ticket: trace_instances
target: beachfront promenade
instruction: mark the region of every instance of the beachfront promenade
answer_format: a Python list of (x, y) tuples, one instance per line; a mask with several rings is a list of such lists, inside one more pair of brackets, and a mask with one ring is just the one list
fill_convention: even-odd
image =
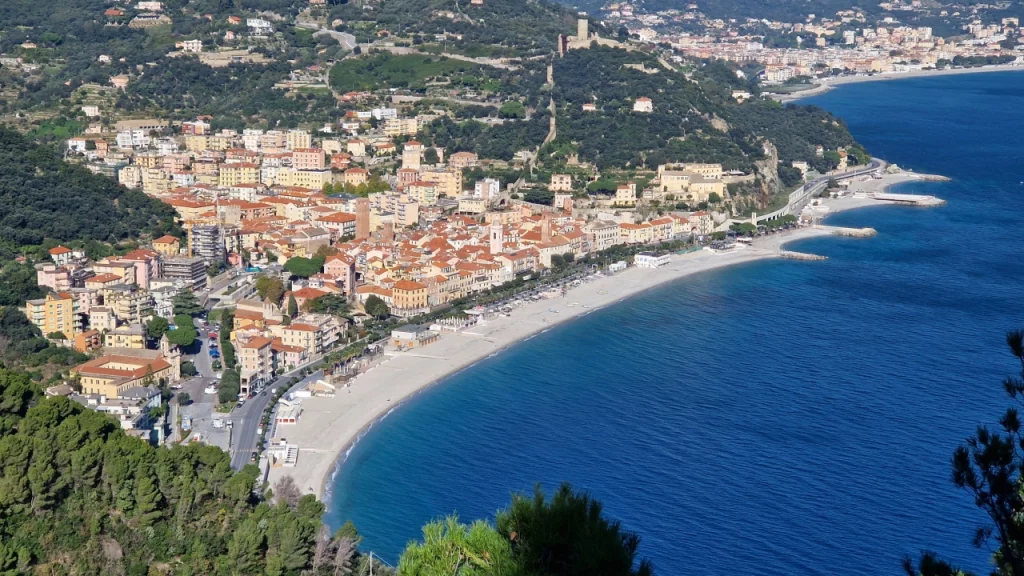
[[(405, 352), (391, 352), (385, 361), (351, 381), (351, 387), (339, 389), (333, 398), (309, 398), (302, 401), (303, 413), (297, 424), (278, 427), (278, 435), (300, 448), (296, 467), (271, 468), (269, 478), (272, 484), (285, 475), (291, 475), (302, 490), (322, 497), (330, 474), (335, 468), (338, 457), (369, 425), (394, 408), (406, 397), (531, 335), (663, 283), (704, 271), (779, 256), (774, 241), (761, 246), (746, 247), (723, 253), (701, 251), (673, 257), (670, 264), (656, 269), (630, 268), (613, 276), (607, 276), (571, 289), (566, 296), (529, 303), (513, 310), (509, 316), (495, 317), (461, 332), (442, 334), (438, 341), (423, 348)], [(831, 233), (824, 229), (804, 228), (785, 234), (785, 241)]]
[[(384, 361), (352, 380), (350, 386), (339, 388), (333, 398), (309, 398), (302, 400), (302, 414), (297, 424), (278, 426), (277, 436), (300, 449), (295, 467), (271, 467), (268, 478), (272, 484), (285, 475), (292, 476), (302, 491), (322, 497), (342, 454), (370, 426), (411, 395), (534, 334), (661, 284), (701, 272), (765, 259), (782, 257), (784, 244), (807, 238), (836, 234), (837, 229), (826, 226), (813, 226), (790, 230), (755, 239), (752, 245), (720, 253), (703, 250), (673, 257), (668, 265), (653, 269), (632, 267), (612, 276), (604, 276), (569, 290), (566, 296), (526, 303), (506, 316), (493, 317), (462, 332), (442, 334), (436, 342), (422, 348), (404, 352), (388, 351)], [(890, 203), (855, 193), (875, 194), (901, 182), (936, 178), (912, 173), (886, 174), (880, 179), (862, 179), (851, 184), (851, 196), (824, 201), (829, 213)]]

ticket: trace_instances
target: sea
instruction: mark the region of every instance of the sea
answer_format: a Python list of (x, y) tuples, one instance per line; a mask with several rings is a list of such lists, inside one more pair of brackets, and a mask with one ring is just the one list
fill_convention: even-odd
[(878, 236), (864, 239), (826, 237), (796, 242), (791, 249), (829, 256), (827, 261), (760, 261), (681, 279), (539, 334), (426, 390), (374, 425), (349, 454), (329, 485), (328, 524), (335, 527), (351, 519), (364, 537), (362, 547), (394, 563), (425, 522), (452, 513), (466, 521), (493, 518), (514, 492), (549, 491), (565, 481), (603, 501), (606, 514), (641, 536), (640, 555), (651, 560), (657, 574), (760, 575), (901, 574), (900, 559), (931, 550), (969, 570), (988, 572), (990, 550), (972, 547), (973, 532), (987, 519), (949, 479), (952, 451), (982, 424), (993, 424), (1009, 404), (1000, 381), (1020, 368), (1004, 344), (1006, 331), (1024, 327), (1022, 227), (1024, 204), (1024, 73), (1008, 72), (920, 78), (848, 85), (802, 102), (836, 112), (869, 151), (906, 169), (949, 176), (950, 182), (905, 184), (899, 192), (934, 194), (949, 201), (941, 208), (871, 207), (830, 216), (829, 224), (877, 228)]

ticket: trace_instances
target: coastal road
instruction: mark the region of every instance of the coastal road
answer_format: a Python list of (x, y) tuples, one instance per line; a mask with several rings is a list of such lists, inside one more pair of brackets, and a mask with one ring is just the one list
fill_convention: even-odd
[[(320, 358), (280, 376), (270, 384), (264, 387), (262, 391), (249, 400), (240, 408), (236, 408), (232, 413), (231, 417), (233, 421), (233, 436), (231, 450), (231, 467), (238, 470), (251, 462), (251, 453), (256, 450), (259, 437), (257, 431), (261, 424), (263, 414), (273, 396), (271, 390), (283, 385), (288, 380), (294, 376), (298, 376), (303, 368), (318, 363)], [(318, 370), (305, 379), (298, 382), (287, 391), (292, 392), (300, 387), (307, 381), (315, 376), (319, 379), (324, 374)]]

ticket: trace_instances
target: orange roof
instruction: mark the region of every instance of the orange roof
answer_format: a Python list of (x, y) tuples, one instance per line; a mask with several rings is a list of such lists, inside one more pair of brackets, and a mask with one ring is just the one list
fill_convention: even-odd
[(294, 323), (286, 327), (286, 329), (293, 330), (308, 332), (316, 332), (320, 329), (316, 326), (306, 324), (298, 323), (296, 324)]
[(47, 251), (51, 254), (55, 256), (70, 253), (73, 251), (66, 247), (62, 246), (58, 246)]
[(262, 337), (254, 337), (240, 347), (250, 349), (255, 349), (262, 348), (272, 343), (272, 340), (270, 338)]
[(400, 280), (394, 284), (393, 289), (397, 290), (408, 291), (413, 291), (426, 289), (428, 287), (426, 285), (415, 281), (409, 280)]
[(108, 273), (104, 274), (98, 274), (87, 279), (86, 278), (86, 282), (99, 282), (104, 283), (112, 281), (118, 281), (123, 279), (116, 275)]
[[(164, 359), (149, 359), (127, 356), (108, 355), (97, 358), (75, 367), (73, 371), (79, 373), (99, 376), (120, 377), (136, 379), (145, 376), (148, 372), (152, 373), (171, 367)], [(107, 368), (106, 365), (112, 363), (133, 365), (138, 367), (131, 369)]]
[(341, 223), (352, 222), (356, 221), (356, 215), (344, 212), (337, 212), (325, 215), (318, 218), (318, 220), (324, 222)]
[(328, 292), (323, 291), (313, 288), (309, 287), (305, 287), (300, 289), (293, 292), (292, 293), (296, 298), (301, 299), (314, 299), (328, 294)]

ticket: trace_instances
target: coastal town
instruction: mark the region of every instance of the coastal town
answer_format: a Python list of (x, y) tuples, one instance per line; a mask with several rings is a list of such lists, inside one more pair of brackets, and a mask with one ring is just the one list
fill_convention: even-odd
[[(916, 0), (912, 2), (884, 2), (877, 5), (886, 14), (879, 18), (871, 18), (860, 8), (841, 10), (833, 14), (809, 14), (799, 20), (787, 21), (764, 18), (712, 18), (703, 14), (698, 3), (688, 4), (685, 9), (648, 10), (641, 2), (614, 2), (603, 5), (599, 13), (610, 26), (622, 27), (641, 41), (667, 45), (681, 57), (728, 60), (745, 66), (755, 66), (766, 87), (806, 82), (810, 79), (845, 75), (903, 73), (956, 66), (1005, 64), (1020, 65), (1024, 62), (1024, 46), (1018, 18), (1013, 16), (982, 20), (981, 6), (939, 9)], [(937, 32), (932, 26), (914, 25), (909, 16), (937, 17), (954, 23)]]
[[(264, 476), (296, 475), (315, 494), (339, 451), (388, 404), (545, 326), (579, 315), (629, 293), (694, 271), (771, 256), (814, 260), (816, 256), (783, 251), (780, 243), (750, 248), (750, 238), (804, 225), (804, 234), (840, 233), (816, 226), (828, 209), (819, 198), (849, 195), (850, 183), (900, 177), (899, 170), (867, 157), (858, 147), (810, 147), (808, 159), (783, 162), (771, 141), (760, 142), (767, 164), (728, 169), (723, 161), (677, 162), (611, 171), (570, 154), (556, 162), (541, 160), (539, 148), (523, 148), (507, 159), (421, 142), (451, 111), (395, 96), (393, 89), (369, 89), (335, 95), (343, 110), (331, 121), (306, 128), (217, 128), (217, 118), (206, 114), (189, 120), (125, 117), (103, 100), (82, 104), (83, 130), (61, 142), (66, 159), (173, 208), (178, 233), (137, 241), (130, 250), (95, 258), (76, 245), (48, 248), (48, 261), (34, 263), (36, 283), (46, 296), (24, 301), (24, 315), (50, 342), (91, 358), (69, 370), (70, 379), (46, 390), (118, 418), (123, 429), (155, 443), (211, 443), (231, 452), (235, 467), (258, 462)], [(438, 368), (417, 370), (431, 378), (405, 378), (399, 390), (385, 384), (358, 387), (361, 414), (330, 435), (339, 445), (325, 452), (305, 452), (330, 425), (320, 420), (301, 398), (334, 397), (359, 375), (401, 356), (415, 358), (425, 346), (446, 351)], [(630, 48), (624, 39), (604, 38), (579, 17), (575, 36), (558, 36), (558, 53)], [(763, 178), (778, 180), (785, 169), (789, 187), (761, 214), (741, 195), (768, 188)], [(610, 286), (572, 309), (545, 307), (542, 301), (574, 293), (584, 285)], [(626, 104), (629, 121), (638, 123), (662, 105), (655, 92)], [(888, 197), (884, 189), (873, 192), (869, 201), (929, 204), (930, 199)], [(709, 57), (687, 51), (705, 49), (680, 37), (677, 48), (688, 57)], [(458, 342), (460, 334), (476, 334), (489, 344)], [(110, 77), (114, 90), (124, 90), (131, 78)], [(184, 41), (184, 53), (201, 53), (204, 46)], [(629, 281), (603, 282), (629, 268)], [(581, 105), (583, 114), (600, 112), (593, 102)], [(625, 17), (630, 12), (620, 5), (611, 17)], [(556, 117), (552, 115), (549, 140), (556, 134)]]

